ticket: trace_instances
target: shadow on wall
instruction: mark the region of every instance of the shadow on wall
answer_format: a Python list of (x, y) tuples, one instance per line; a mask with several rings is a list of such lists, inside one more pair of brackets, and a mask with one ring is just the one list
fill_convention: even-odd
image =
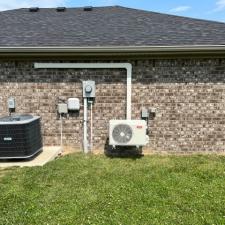
[(209, 59), (211, 58), (178, 58), (176, 59), (161, 59), (141, 60), (136, 62), (133, 69), (134, 77), (135, 81), (146, 84), (153, 84), (182, 83), (186, 84), (190, 83), (194, 84), (203, 83), (225, 83), (225, 59), (219, 58)]
[(114, 148), (111, 146), (109, 146), (109, 139), (107, 139), (104, 149), (104, 153), (107, 157), (114, 158), (130, 158), (135, 159), (140, 158), (144, 156), (141, 148), (138, 148), (130, 146), (129, 147), (127, 146), (122, 147), (116, 146), (118, 147)]
[[(157, 59), (137, 60), (129, 61), (133, 66), (133, 82), (148, 84), (156, 83), (225, 83), (225, 59), (219, 58), (209, 59), (211, 58), (175, 58), (173, 59)], [(56, 83), (60, 82), (71, 83), (81, 83), (81, 80), (86, 79), (92, 79), (100, 83), (105, 83), (126, 82), (126, 71), (123, 69), (63, 69), (34, 69), (34, 61), (33, 62), (27, 61), (4, 61), (0, 63), (0, 71), (1, 73), (0, 82), (12, 82), (25, 83), (29, 82), (34, 83), (40, 83), (44, 82), (49, 83)], [(77, 63), (82, 61), (59, 61), (55, 60), (54, 63)], [(113, 71), (114, 75), (113, 80), (111, 76)], [(110, 61), (100, 60), (103, 62), (112, 62)], [(44, 62), (53, 62), (45, 60)], [(86, 62), (94, 62), (92, 61), (83, 61)], [(114, 61), (115, 63), (122, 61)], [(38, 60), (36, 62), (42, 62)]]
[[(77, 83), (81, 85), (83, 80), (94, 80), (98, 83), (113, 83), (117, 82), (122, 83), (120, 82), (126, 83), (126, 69), (34, 69), (34, 62), (41, 62), (37, 60), (38, 61), (0, 61), (0, 70), (1, 74), (0, 78), (0, 82), (23, 83), (54, 83), (52, 84), (59, 83)], [(50, 62), (59, 63), (81, 63), (81, 61), (47, 61), (46, 59), (45, 63), (52, 63)], [(92, 61), (84, 62), (88, 63)], [(114, 75), (112, 80), (112, 74)]]

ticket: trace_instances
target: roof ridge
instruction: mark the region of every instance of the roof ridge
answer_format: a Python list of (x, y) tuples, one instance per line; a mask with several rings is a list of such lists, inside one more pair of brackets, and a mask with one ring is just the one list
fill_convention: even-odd
[(213, 20), (204, 19), (192, 17), (184, 16), (177, 15), (161, 12), (152, 11), (138, 8), (139, 9), (135, 8), (129, 7), (117, 5), (114, 6), (116, 7), (130, 10), (144, 12), (148, 14), (149, 13), (157, 14), (162, 16), (166, 16), (180, 18), (188, 19), (192, 20), (196, 20), (205, 22), (220, 23), (224, 25), (225, 23), (225, 22)]
[[(203, 22), (207, 22), (219, 24), (225, 24), (225, 21), (220, 21), (205, 19), (191, 17), (185, 16), (176, 15), (162, 12), (151, 11), (149, 10), (138, 8), (134, 8), (126, 6), (120, 5), (110, 5), (108, 6), (93, 6), (91, 7), (99, 9), (104, 8), (118, 8), (122, 9), (135, 11), (138, 12), (142, 12), (148, 14), (154, 14), (162, 16), (167, 16), (173, 18), (181, 18), (185, 19), (198, 21)], [(16, 11), (23, 10), (31, 8), (31, 7), (24, 8), (24, 7), (22, 8), (10, 9), (8, 10), (0, 11), (0, 13), (12, 11)], [(68, 7), (64, 6), (68, 9), (74, 9), (74, 10), (78, 9), (82, 9), (86, 6), (74, 7)], [(41, 10), (46, 9), (55, 9), (58, 7), (37, 7)]]
[[(43, 9), (57, 9), (59, 7), (64, 7), (68, 9), (82, 9), (86, 6), (74, 7), (61, 6), (51, 7), (44, 7), (34, 6), (30, 6), (32, 7), (27, 7), (17, 8), (4, 10), (0, 11), (0, 13), (4, 12), (13, 11), (23, 10), (27, 10), (33, 7), (36, 7), (40, 9), (40, 10)], [(117, 7), (113, 5), (111, 6), (91, 6), (94, 8), (104, 8)]]

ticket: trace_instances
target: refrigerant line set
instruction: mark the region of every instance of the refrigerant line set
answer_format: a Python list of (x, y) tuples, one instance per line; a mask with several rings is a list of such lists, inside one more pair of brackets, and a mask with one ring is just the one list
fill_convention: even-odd
[[(132, 65), (129, 63), (34, 63), (34, 68), (37, 69), (126, 69), (127, 74), (127, 78), (126, 111), (126, 120), (115, 120), (109, 121), (110, 130), (109, 141), (114, 148), (116, 145), (121, 146), (134, 146), (141, 147), (147, 144), (148, 138), (146, 135), (147, 131), (147, 127), (148, 111), (145, 109), (142, 110), (142, 120), (131, 120), (131, 110), (132, 104), (131, 100), (132, 82)], [(85, 153), (90, 152), (92, 147), (93, 128), (92, 123), (92, 107), (95, 97), (95, 81), (88, 80), (86, 81), (82, 81), (83, 85), (83, 105), (84, 109), (83, 118), (83, 149)], [(60, 115), (60, 119), (62, 118), (62, 114), (66, 114), (70, 111), (75, 111), (80, 109), (80, 104), (78, 98), (69, 98), (67, 103), (58, 103), (58, 112)], [(90, 125), (91, 128), (90, 143), (88, 143), (87, 127), (88, 119), (88, 106), (90, 105), (91, 124)], [(61, 120), (61, 146), (62, 144), (62, 120)]]

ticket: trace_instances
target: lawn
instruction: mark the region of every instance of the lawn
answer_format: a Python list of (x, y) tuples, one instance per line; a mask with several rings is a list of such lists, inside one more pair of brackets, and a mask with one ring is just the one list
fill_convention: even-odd
[(185, 224), (189, 225), (214, 224), (220, 225), (225, 224), (225, 157), (221, 156), (150, 156), (137, 159), (121, 159), (117, 158), (111, 159), (104, 156), (73, 154), (50, 163), (43, 167), (16, 169), (6, 172), (0, 179), (0, 225), (7, 225), (48, 225), (79, 225), (83, 224), (108, 225), (124, 225)]

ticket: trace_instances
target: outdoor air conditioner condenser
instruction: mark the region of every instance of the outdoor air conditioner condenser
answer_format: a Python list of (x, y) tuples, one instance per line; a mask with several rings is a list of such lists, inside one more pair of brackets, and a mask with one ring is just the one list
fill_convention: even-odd
[(15, 115), (13, 116), (8, 116), (0, 118), (0, 159), (23, 158), (29, 158), (35, 155), (42, 150), (43, 145), (42, 144), (42, 139), (40, 121), (40, 117), (36, 116), (26, 115)]
[(147, 125), (145, 120), (110, 120), (109, 127), (109, 145), (114, 146), (135, 146), (139, 147), (144, 146), (147, 144), (147, 140), (146, 131)]

